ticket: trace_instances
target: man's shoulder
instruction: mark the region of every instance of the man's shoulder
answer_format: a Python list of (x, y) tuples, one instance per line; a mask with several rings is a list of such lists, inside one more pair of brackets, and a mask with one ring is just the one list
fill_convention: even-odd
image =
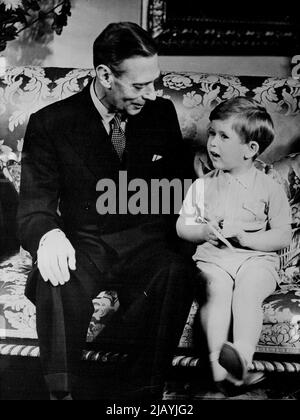
[(160, 112), (163, 110), (169, 110), (173, 108), (174, 108), (174, 106), (171, 100), (166, 98), (161, 97), (157, 97), (155, 101), (148, 101), (148, 103), (146, 105), (146, 109), (150, 109)]
[(156, 123), (160, 125), (160, 126), (171, 122), (176, 118), (176, 113), (175, 108), (171, 100), (160, 97), (157, 97), (155, 101), (149, 101), (146, 103), (140, 116), (143, 120), (151, 122), (152, 125)]
[(86, 95), (84, 91), (80, 91), (66, 98), (58, 100), (42, 108), (35, 113), (35, 117), (50, 120), (52, 115), (54, 117), (61, 116), (66, 117), (69, 115), (73, 115), (75, 110), (78, 110), (78, 106), (83, 103), (83, 99)]

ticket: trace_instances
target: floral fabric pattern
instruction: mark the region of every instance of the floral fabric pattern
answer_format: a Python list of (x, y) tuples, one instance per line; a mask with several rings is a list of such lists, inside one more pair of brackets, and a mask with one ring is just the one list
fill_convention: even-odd
[(31, 268), (31, 258), (27, 252), (21, 250), (20, 253), (0, 263), (0, 339), (10, 337), (36, 339), (37, 337), (36, 331), (35, 310), (35, 306), (25, 297), (24, 292), (27, 276)]
[[(251, 96), (267, 107), (275, 122), (275, 127), (279, 133), (275, 141), (271, 155), (267, 153), (265, 158), (271, 157), (271, 161), (275, 160), (276, 150), (283, 149), (282, 145), (287, 146), (285, 153), (280, 153), (279, 157), (291, 152), (290, 146), (298, 134), (300, 127), (299, 109), (300, 105), (300, 82), (296, 80), (247, 76), (235, 76), (187, 72), (183, 73), (163, 72), (155, 87), (159, 96), (170, 98), (175, 104), (184, 137), (201, 145), (205, 144), (206, 138), (206, 127), (210, 110), (220, 102), (234, 96)], [(30, 114), (51, 103), (76, 93), (86, 86), (95, 73), (93, 69), (73, 69), (30, 67), (21, 67), (19, 68), (8, 68), (5, 76), (0, 79), (0, 114), (1, 118), (0, 133), (0, 140), (5, 139), (5, 145), (10, 146), (14, 152), (17, 146), (17, 141), (23, 138)]]
[[(24, 293), (27, 276), (31, 269), (32, 264), (30, 254), (21, 248), (20, 253), (0, 262), (0, 339), (9, 338), (16, 338), (37, 339), (36, 326), (36, 313), (35, 306), (25, 297)], [(108, 323), (111, 317), (119, 308), (119, 301), (116, 292), (112, 291), (103, 291), (93, 300), (94, 312), (87, 334), (87, 342), (93, 341)]]
[(272, 348), (274, 353), (283, 353), (300, 354), (300, 288), (294, 286), (290, 289), (277, 291), (271, 296), (266, 299), (263, 306), (264, 312), (264, 322), (262, 331), (258, 345), (258, 350), (261, 352), (266, 349), (271, 352)]

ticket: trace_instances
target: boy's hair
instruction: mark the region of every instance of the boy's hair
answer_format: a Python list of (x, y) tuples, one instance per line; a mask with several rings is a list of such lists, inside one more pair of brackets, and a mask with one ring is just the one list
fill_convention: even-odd
[(126, 59), (139, 56), (144, 57), (150, 57), (157, 54), (157, 47), (154, 41), (149, 34), (137, 24), (129, 22), (110, 23), (97, 38), (94, 43), (93, 48), (93, 60), (95, 70), (99, 65), (103, 64), (109, 67), (117, 77), (121, 75), (119, 65)]
[(257, 155), (262, 153), (272, 142), (275, 134), (273, 121), (266, 109), (253, 99), (244, 97), (235, 97), (220, 103), (212, 111), (209, 117), (210, 121), (217, 120), (225, 120), (232, 117), (236, 117), (232, 127), (245, 143), (249, 143), (251, 140), (257, 142), (259, 146), (259, 151)]

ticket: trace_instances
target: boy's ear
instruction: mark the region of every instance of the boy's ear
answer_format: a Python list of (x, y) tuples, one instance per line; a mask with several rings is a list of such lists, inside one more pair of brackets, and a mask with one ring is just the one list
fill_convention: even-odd
[(106, 89), (110, 89), (112, 84), (113, 75), (112, 72), (108, 66), (100, 64), (96, 69), (96, 74), (98, 79), (102, 86), (106, 88)]
[(259, 150), (259, 144), (255, 141), (250, 141), (247, 145), (245, 153), (245, 159), (250, 159), (254, 157), (254, 156), (258, 154)]

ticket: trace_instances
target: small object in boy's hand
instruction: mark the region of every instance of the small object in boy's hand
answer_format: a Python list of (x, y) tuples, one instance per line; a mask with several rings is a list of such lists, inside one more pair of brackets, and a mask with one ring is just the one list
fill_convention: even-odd
[(195, 219), (197, 223), (206, 223), (210, 228), (217, 238), (229, 248), (229, 249), (234, 250), (234, 248), (231, 244), (216, 227), (215, 227), (206, 219), (201, 216), (201, 213), (199, 208), (197, 204), (194, 206), (196, 207), (197, 215), (196, 219)]

